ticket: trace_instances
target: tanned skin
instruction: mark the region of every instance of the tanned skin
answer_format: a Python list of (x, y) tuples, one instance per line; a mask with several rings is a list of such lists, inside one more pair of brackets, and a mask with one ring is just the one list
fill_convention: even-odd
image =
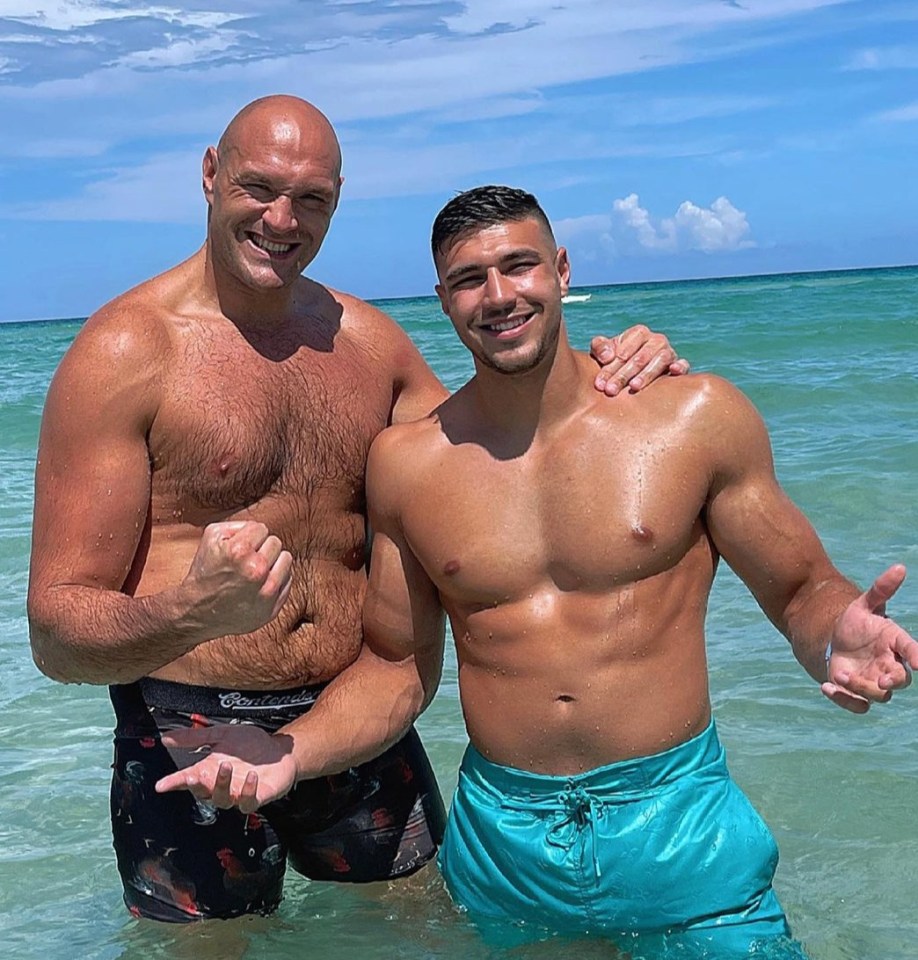
[(39, 448), (29, 607), (34, 656), (41, 669), (57, 680), (121, 684), (147, 675), (196, 684), (276, 689), (332, 678), (354, 659), (361, 644), (360, 613), (365, 586), (365, 461), (371, 441), (388, 422), (419, 417), (446, 394), (399, 325), (369, 305), (299, 275), (318, 251), (339, 198), (341, 159), (333, 129), (317, 110), (293, 97), (258, 101), (238, 115), (203, 162), (203, 187), (209, 206), (207, 242), (190, 259), (107, 304), (86, 323), (56, 373), (47, 400)]
[[(495, 763), (544, 774), (570, 775), (628, 758), (658, 753), (701, 733), (711, 718), (703, 622), (715, 571), (722, 557), (740, 575), (826, 696), (845, 709), (861, 713), (911, 682), (906, 665), (918, 668), (918, 643), (883, 613), (905, 576), (904, 566), (893, 565), (863, 594), (832, 565), (812, 527), (776, 482), (767, 432), (757, 411), (737, 389), (717, 376), (703, 375), (663, 381), (656, 389), (604, 403), (584, 378), (591, 361), (568, 346), (560, 305), (571, 275), (566, 253), (537, 218), (483, 227), (458, 236), (437, 258), (439, 299), (476, 363), (476, 377), (425, 419), (385, 430), (371, 448), (367, 480), (371, 524), (376, 532), (364, 617), (366, 644), (359, 659), (334, 682), (326, 710), (299, 719), (294, 736), (261, 753), (242, 749), (235, 732), (190, 731), (185, 745), (208, 743), (215, 753), (180, 784), (220, 804), (250, 810), (289, 789), (291, 773), (347, 767), (347, 756), (364, 757), (395, 741), (431, 700), (439, 678), (443, 647), (442, 608), (448, 613), (456, 643), (462, 705), (471, 743)], [(360, 703), (360, 725), (350, 719)]]
[[(242, 110), (203, 159), (202, 184), (208, 207), (207, 241), (190, 259), (108, 303), (87, 321), (61, 363), (49, 390), (39, 445), (28, 609), (34, 659), (44, 673), (61, 681), (121, 685), (148, 676), (198, 685), (274, 690), (332, 679), (356, 659), (362, 643), (361, 611), (366, 587), (366, 510), (364, 476), (369, 445), (386, 425), (421, 418), (447, 395), (401, 328), (380, 310), (301, 275), (319, 250), (337, 205), (342, 181), (340, 151), (332, 126), (317, 109), (296, 97), (276, 96), (256, 101)], [(643, 369), (642, 382), (686, 369), (663, 338), (636, 327), (617, 341), (596, 344), (596, 352), (612, 362), (586, 377), (607, 395), (616, 393)]]

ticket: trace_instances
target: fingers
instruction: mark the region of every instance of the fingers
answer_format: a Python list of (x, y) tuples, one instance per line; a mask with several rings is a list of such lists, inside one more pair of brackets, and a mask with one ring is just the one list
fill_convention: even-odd
[(868, 700), (853, 694), (833, 682), (826, 682), (821, 685), (821, 691), (827, 698), (838, 706), (852, 713), (863, 714), (869, 710), (870, 704)]
[(918, 643), (904, 630), (900, 628), (894, 639), (892, 646), (894, 653), (900, 662), (914, 670), (918, 670)]
[(282, 588), (272, 609), (271, 618), (276, 617), (286, 601), (289, 595), (292, 585), (292, 581), (289, 576), (289, 570), (287, 580)]
[(155, 785), (155, 792), (162, 793), (187, 789), (191, 789), (188, 783), (188, 778), (185, 770), (179, 770), (158, 780)]
[(257, 772), (249, 768), (237, 768), (228, 758), (219, 761), (214, 774), (211, 761), (204, 761), (166, 776), (155, 782), (155, 792), (160, 793), (188, 790), (199, 800), (205, 801), (220, 809), (238, 808), (243, 813), (252, 813), (261, 805), (257, 796), (259, 781)]
[[(289, 593), (293, 562), (291, 552), (284, 550), (279, 550), (277, 556), (271, 562), (271, 566), (264, 581), (264, 585), (261, 592), (266, 596), (278, 595), (286, 589)], [(277, 545), (280, 546), (280, 540)]]
[(616, 354), (620, 359), (627, 360), (633, 356), (643, 346), (653, 340), (667, 342), (665, 337), (652, 333), (648, 327), (642, 324), (638, 324), (630, 327), (613, 339)]
[(885, 604), (896, 592), (904, 581), (906, 576), (906, 567), (901, 564), (894, 564), (881, 574), (874, 582), (864, 595), (865, 602), (869, 610), (876, 613), (883, 613), (885, 609)]
[(615, 396), (627, 387), (633, 392), (638, 391), (659, 377), (669, 372), (679, 374), (686, 373), (689, 368), (688, 363), (679, 359), (664, 335), (653, 333), (644, 325), (636, 325), (614, 338), (595, 337), (591, 343), (591, 354), (604, 366), (593, 382), (596, 388), (610, 396)]
[(689, 373), (691, 368), (689, 361), (681, 358), (672, 362), (669, 366), (668, 371), (671, 376), (677, 376)]

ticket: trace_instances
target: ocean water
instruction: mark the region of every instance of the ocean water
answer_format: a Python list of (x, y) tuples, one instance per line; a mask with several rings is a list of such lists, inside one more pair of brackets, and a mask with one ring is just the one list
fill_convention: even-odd
[[(123, 911), (107, 822), (111, 711), (103, 688), (56, 685), (40, 675), (30, 659), (25, 612), (34, 458), (43, 399), (53, 370), (81, 324), (73, 320), (0, 326), (0, 737), (0, 943), (15, 960), (190, 958), (197, 960), (298, 960), (310, 956), (463, 960), (496, 956), (570, 958), (611, 956), (604, 943), (554, 941), (504, 954), (487, 948), (443, 896), (435, 879), (379, 894), (288, 877), (286, 898), (276, 917), (178, 928), (134, 920)], [(737, 382), (757, 404), (771, 429), (779, 478), (814, 523), (839, 567), (864, 586), (890, 562), (903, 561), (914, 570), (889, 610), (908, 629), (918, 634), (918, 267), (877, 270), (590, 288), (591, 299), (565, 308), (573, 342), (583, 347), (596, 332), (614, 332), (637, 321), (666, 332), (697, 370), (713, 370)], [(846, 714), (825, 701), (732, 572), (722, 569), (715, 585), (708, 622), (712, 699), (732, 771), (768, 822), (782, 851), (776, 886), (796, 934), (814, 960), (913, 960), (918, 954), (918, 917), (913, 890), (918, 874), (918, 689), (905, 691), (863, 718)], [(453, 389), (469, 377), (471, 364), (431, 297), (381, 303), (408, 330), (440, 377)], [(420, 726), (446, 797), (452, 793), (465, 738), (457, 698), (455, 662), (450, 658), (441, 690)]]

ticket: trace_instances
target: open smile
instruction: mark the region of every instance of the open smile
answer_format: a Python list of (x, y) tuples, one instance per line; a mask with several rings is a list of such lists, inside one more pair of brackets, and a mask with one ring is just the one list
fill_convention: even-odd
[(499, 337), (510, 335), (524, 326), (532, 319), (533, 314), (526, 314), (528, 315), (507, 318), (490, 324), (482, 324), (479, 328), (483, 331), (494, 336)]
[(254, 233), (248, 233), (247, 236), (250, 242), (257, 248), (263, 251), (273, 257), (278, 257), (282, 258), (291, 254), (299, 247), (299, 243), (285, 243), (267, 240), (265, 237)]

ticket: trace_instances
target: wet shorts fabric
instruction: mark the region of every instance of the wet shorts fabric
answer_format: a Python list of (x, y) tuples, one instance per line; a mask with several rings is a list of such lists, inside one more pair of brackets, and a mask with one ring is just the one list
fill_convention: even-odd
[[(185, 791), (156, 794), (153, 784), (178, 766), (160, 741), (160, 733), (213, 721), (254, 723), (271, 732), (311, 709), (323, 686), (312, 686), (273, 692), (230, 690), (185, 685), (147, 678), (137, 683), (109, 688), (116, 715), (111, 809), (114, 843), (127, 906), (134, 915), (175, 922), (273, 911), (281, 900), (286, 863), (311, 879), (359, 883), (409, 876), (435, 856), (445, 822), (445, 810), (429, 761), (414, 729), (379, 758), (340, 774), (299, 783), (287, 796), (245, 816), (237, 810), (220, 810)], [(196, 758), (186, 755), (179, 765), (185, 766)]]
[(514, 920), (535, 935), (545, 928), (563, 935), (600, 934), (618, 942), (633, 955), (639, 938), (663, 937), (685, 944), (678, 956), (745, 957), (753, 941), (780, 939), (790, 946), (780, 956), (802, 956), (796, 945), (790, 945), (787, 923), (771, 886), (779, 855), (770, 831), (728, 774), (723, 750), (712, 723), (702, 734), (661, 754), (612, 764), (578, 776), (545, 776), (492, 764), (470, 745), (464, 757), (440, 855), (440, 866), (451, 895), (485, 931)]

